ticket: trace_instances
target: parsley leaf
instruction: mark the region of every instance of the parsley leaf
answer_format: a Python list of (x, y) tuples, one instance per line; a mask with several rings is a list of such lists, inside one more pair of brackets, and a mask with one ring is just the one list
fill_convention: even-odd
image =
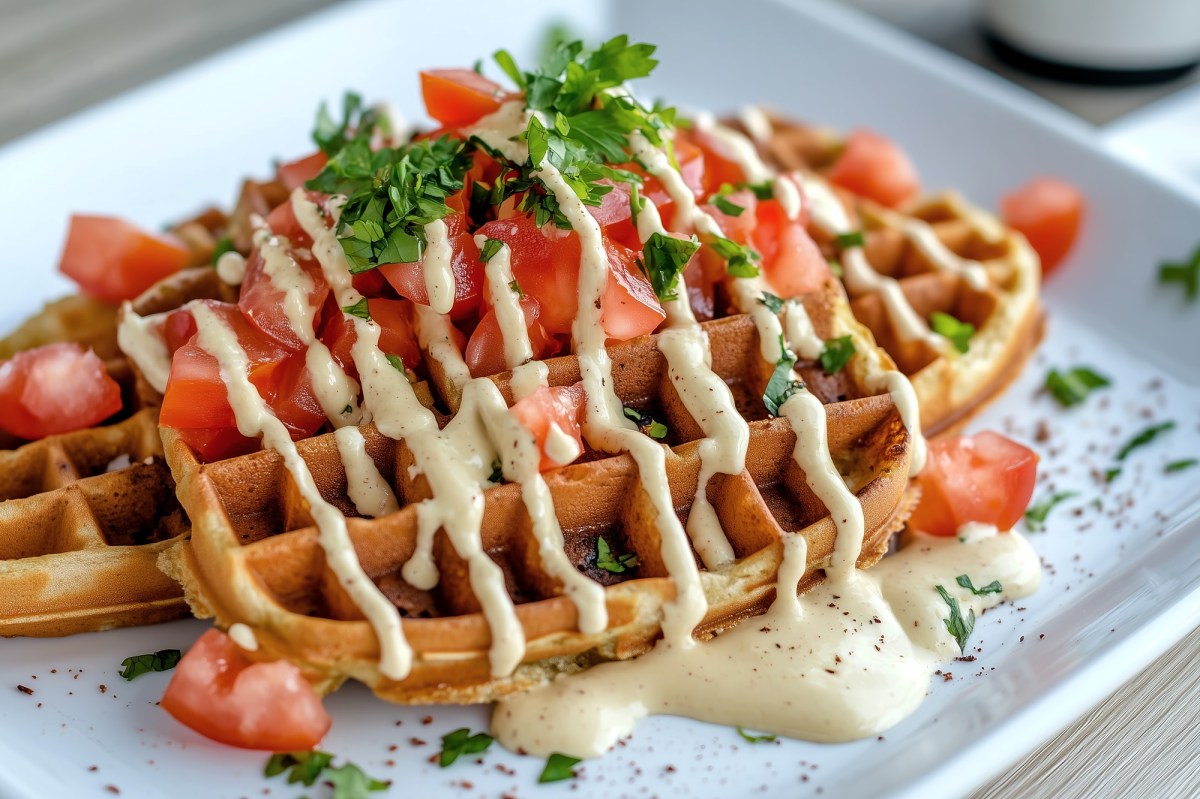
[(481, 250), (481, 259), (484, 264), (488, 263), (500, 250), (504, 246), (504, 242), (500, 240), (488, 238)]
[(601, 536), (597, 538), (597, 567), (614, 574), (622, 573), (639, 565), (638, 556), (634, 553), (615, 555), (606, 540)]
[(655, 231), (643, 245), (642, 269), (649, 279), (657, 297), (664, 302), (677, 299), (679, 278), (687, 264), (699, 248), (699, 243), (694, 236), (689, 239), (680, 239)]
[(765, 306), (774, 313), (781, 313), (784, 309), (785, 305), (783, 300), (779, 297), (769, 292), (764, 291), (762, 295), (757, 301)]
[(739, 184), (739, 188), (748, 188), (753, 192), (758, 200), (763, 201), (774, 199), (774, 189), (772, 181), (769, 179), (756, 183), (745, 183)]
[(398, 355), (390, 354), (384, 354), (389, 363), (397, 370), (406, 375), (407, 375), (407, 371), (402, 359)]
[(367, 321), (371, 321), (368, 300), (364, 297), (352, 305), (345, 306), (341, 309), (347, 314)]
[(1083, 402), (1093, 390), (1111, 385), (1110, 380), (1087, 367), (1076, 367), (1062, 373), (1052, 368), (1045, 379), (1045, 387), (1063, 407), (1072, 407)]
[(760, 260), (759, 254), (748, 247), (737, 243), (730, 239), (722, 237), (714, 237), (709, 245), (714, 252), (726, 262), (728, 274), (735, 277), (755, 277), (760, 273), (756, 262)]
[(969, 342), (976, 329), (973, 324), (962, 322), (950, 314), (934, 311), (930, 318), (932, 328), (934, 332), (950, 340), (957, 351), (965, 354), (969, 349)]
[(780, 335), (781, 356), (764, 391), (763, 400), (768, 412), (775, 416), (779, 415), (780, 408), (792, 395), (805, 388), (805, 383), (792, 379), (790, 375), (796, 360), (795, 356), (787, 349), (782, 333)]
[(337, 767), (332, 766), (333, 755), (319, 751), (301, 751), (297, 752), (273, 754), (268, 760), (264, 768), (264, 776), (271, 778), (288, 772), (287, 784), (301, 783), (309, 788), (319, 781), (329, 783), (333, 788), (332, 799), (363, 799), (367, 793), (387, 790), (391, 782), (373, 778), (364, 773), (359, 766), (349, 762)]
[(852, 231), (843, 233), (837, 234), (835, 241), (836, 245), (839, 250), (844, 250), (856, 247), (863, 247), (865, 244), (865, 234), (861, 231)]
[(491, 463), (492, 470), (488, 480), (492, 483), (499, 484), (503, 482), (503, 476), (502, 463), (499, 458), (495, 458)]
[(731, 217), (739, 217), (746, 209), (732, 202), (724, 194), (716, 194), (709, 200), (721, 213)]
[(493, 737), (485, 733), (479, 733), (471, 734), (469, 728), (460, 728), (442, 737), (442, 749), (439, 759), (439, 765), (443, 768), (450, 766), (462, 755), (476, 754), (485, 751), (493, 742)]
[(638, 426), (642, 433), (656, 440), (664, 440), (669, 431), (666, 425), (656, 420), (649, 414), (644, 413), (635, 408), (626, 406), (622, 409), (625, 417), (630, 419)]
[(577, 777), (573, 767), (579, 763), (581, 759), (557, 753), (552, 753), (538, 779), (538, 783), (548, 783), (561, 781)]
[(977, 596), (983, 596), (989, 594), (998, 594), (1002, 593), (1002, 585), (998, 580), (994, 580), (990, 583), (979, 588), (975, 587), (971, 579), (968, 575), (964, 574), (959, 576), (955, 579), (958, 585), (970, 591)]
[(236, 252), (236, 249), (231, 238), (226, 236), (216, 242), (211, 258), (211, 265), (216, 266), (222, 255), (231, 252)]
[(514, 279), (508, 283), (508, 287), (510, 291), (518, 296), (518, 298), (525, 296), (523, 291), (517, 280)]
[(1179, 460), (1168, 463), (1164, 468), (1164, 473), (1173, 473), (1185, 470), (1200, 464), (1200, 460), (1192, 457), (1187, 459)]
[(975, 614), (973, 608), (969, 612), (969, 616), (963, 617), (958, 600), (951, 596), (942, 585), (936, 585), (936, 590), (949, 607), (950, 611), (950, 617), (943, 620), (947, 630), (954, 638), (960, 647), (960, 652), (965, 653), (965, 645), (975, 625)]
[(856, 351), (851, 334), (827, 340), (820, 356), (819, 361), (826, 375), (832, 375), (842, 370), (849, 361)]
[(1169, 421), (1150, 427), (1142, 431), (1126, 443), (1117, 454), (1116, 459), (1123, 462), (1132, 451), (1150, 443), (1158, 436), (1175, 428), (1175, 422)]
[(750, 743), (756, 743), (765, 742), (769, 743), (777, 740), (777, 736), (773, 734), (765, 734), (757, 735), (749, 733), (740, 726), (736, 728), (741, 737), (746, 741)]
[(178, 663), (181, 658), (181, 651), (177, 649), (164, 649), (150, 654), (146, 654), (125, 658), (122, 662), (122, 669), (119, 673), (121, 677), (129, 681), (146, 673), (167, 671), (173, 669)]
[(1187, 302), (1194, 301), (1200, 294), (1200, 247), (1198, 247), (1186, 262), (1178, 263), (1164, 263), (1160, 265), (1158, 280), (1161, 285), (1167, 285), (1177, 283), (1181, 285)]
[(313, 140), (327, 156), (333, 156), (346, 145), (351, 138), (360, 137), (369, 138), (377, 127), (390, 134), (387, 119), (372, 108), (363, 108), (361, 95), (349, 91), (344, 94), (342, 104), (342, 119), (340, 123), (334, 121), (325, 102), (320, 104), (312, 136)]
[(1025, 513), (1026, 524), (1030, 532), (1039, 532), (1043, 530), (1045, 521), (1052, 509), (1058, 504), (1078, 495), (1074, 490), (1055, 493), (1041, 500), (1028, 508)]

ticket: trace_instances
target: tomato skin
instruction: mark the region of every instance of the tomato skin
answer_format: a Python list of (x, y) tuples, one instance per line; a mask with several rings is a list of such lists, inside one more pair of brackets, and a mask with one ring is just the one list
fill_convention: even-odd
[(1082, 194), (1076, 187), (1058, 178), (1043, 176), (1034, 179), (1003, 196), (1000, 203), (1001, 211), (1005, 223), (1023, 234), (1041, 259), (1043, 277), (1049, 275), (1066, 257), (1078, 236), (1086, 209), (1086, 203)]
[(971, 436), (958, 436), (930, 441), (927, 462), (918, 479), (922, 492), (920, 502), (909, 521), (910, 527), (938, 536), (954, 536), (961, 525), (971, 521), (994, 525), (1002, 531), (1009, 530), (1022, 518), (1034, 490), (1038, 457), (1033, 451), (997, 433), (985, 431)]
[(871, 131), (859, 129), (850, 134), (841, 153), (827, 176), (831, 182), (856, 194), (886, 206), (894, 207), (916, 196), (920, 190), (918, 173), (906, 153), (890, 140)]
[(160, 706), (177, 720), (202, 735), (221, 743), (242, 748), (280, 752), (308, 750), (317, 746), (331, 727), (333, 721), (323, 707), (319, 697), (297, 667), (287, 661), (257, 662), (250, 660), (226, 634), (211, 628), (204, 633), (177, 664)]
[(0, 428), (20, 438), (33, 440), (90, 427), (99, 423), (121, 410), (120, 386), (108, 375), (104, 362), (91, 350), (74, 343), (55, 343), (18, 353), (8, 360), (0, 363)]
[(469, 69), (434, 69), (420, 72), (421, 91), (428, 115), (446, 126), (457, 127), (472, 125), (483, 117), (498, 110), (503, 103), (516, 96), (505, 91), (500, 85)]
[(831, 275), (826, 259), (800, 219), (790, 221), (777, 199), (759, 202), (756, 208), (756, 226), (751, 237), (755, 248), (763, 257), (761, 267), (764, 275), (778, 296), (788, 298), (801, 296), (818, 290)]
[(328, 158), (324, 152), (318, 151), (311, 155), (285, 163), (278, 164), (276, 171), (276, 180), (290, 191), (303, 186), (308, 181), (314, 179), (327, 163)]
[(551, 423), (557, 424), (563, 432), (575, 439), (581, 454), (583, 450), (581, 423), (586, 397), (582, 382), (570, 386), (554, 387), (541, 386), (529, 396), (515, 403), (510, 409), (524, 427), (534, 435), (542, 455), (539, 470), (545, 471), (563, 466), (546, 454), (546, 443)]
[[(491, 307), (482, 318), (472, 333), (465, 350), (464, 357), (473, 377), (493, 376), (508, 371), (504, 350), (504, 343), (495, 309)], [(543, 360), (558, 351), (558, 343), (547, 334), (539, 322), (540, 306), (536, 298), (525, 296), (519, 300), (524, 317), (534, 360)]]
[[(455, 283), (455, 300), (449, 315), (456, 321), (472, 316), (479, 310), (483, 288), (484, 267), (472, 235), (467, 231), (466, 214), (451, 214), (445, 218), (450, 245), (453, 251), (451, 265)], [(380, 265), (377, 270), (398, 294), (418, 304), (429, 305), (429, 298), (425, 284), (422, 260), (417, 262)]]
[[(677, 142), (682, 141), (698, 149), (702, 155), (703, 161), (702, 184), (706, 194), (716, 193), (723, 184), (735, 185), (746, 181), (746, 176), (741, 167), (728, 150), (724, 143), (711, 134), (697, 128), (685, 131), (681, 130), (677, 134)], [(684, 162), (680, 161), (681, 169)]]
[[(368, 299), (368, 307), (372, 320), (380, 326), (379, 348), (383, 353), (399, 356), (407, 368), (415, 369), (421, 361), (421, 352), (414, 326), (413, 305), (409, 300)], [(330, 350), (334, 358), (351, 377), (358, 379), (359, 375), (352, 354), (352, 348), (358, 337), (353, 318), (341, 313), (328, 318), (322, 329), (320, 338)]]
[(189, 265), (191, 256), (186, 247), (172, 238), (152, 234), (122, 219), (104, 216), (72, 215), (59, 268), (60, 272), (74, 280), (87, 295), (112, 303), (133, 299), (162, 279)]

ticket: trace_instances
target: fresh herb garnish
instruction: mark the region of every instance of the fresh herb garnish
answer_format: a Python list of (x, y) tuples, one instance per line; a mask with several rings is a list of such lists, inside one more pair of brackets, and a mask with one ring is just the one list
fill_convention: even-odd
[(236, 252), (236, 249), (231, 238), (227, 236), (218, 240), (214, 247), (211, 258), (211, 265), (216, 266), (222, 256), (230, 252)]
[(780, 339), (781, 356), (764, 391), (763, 400), (768, 412), (778, 417), (780, 408), (792, 395), (805, 388), (805, 383), (791, 378), (792, 369), (796, 361), (796, 357), (787, 348), (782, 333)]
[(484, 264), (488, 263), (500, 250), (504, 246), (504, 242), (500, 240), (488, 238), (481, 249), (481, 259)]
[(485, 733), (479, 733), (471, 734), (469, 728), (460, 728), (442, 737), (442, 748), (439, 758), (439, 765), (443, 768), (447, 767), (454, 763), (460, 756), (480, 753), (486, 750), (493, 742), (493, 737)]
[(822, 353), (818, 359), (826, 375), (833, 375), (840, 371), (844, 368), (856, 351), (851, 335), (846, 335), (826, 341)]
[(390, 136), (388, 119), (373, 108), (363, 108), (361, 96), (354, 92), (346, 92), (343, 97), (342, 106), (342, 119), (340, 123), (334, 121), (325, 102), (321, 102), (312, 136), (314, 141), (327, 156), (334, 156), (353, 138), (362, 137), (368, 139), (377, 127)]
[(778, 314), (784, 310), (785, 304), (781, 298), (769, 292), (764, 291), (758, 301), (765, 306), (772, 312)]
[(623, 410), (624, 416), (632, 421), (638, 426), (642, 433), (656, 440), (664, 440), (669, 431), (666, 425), (654, 419), (650, 414), (644, 413), (635, 408), (626, 406)]
[(336, 767), (332, 766), (333, 755), (319, 751), (301, 751), (297, 752), (274, 754), (268, 759), (263, 774), (269, 779), (288, 771), (287, 784), (299, 783), (311, 787), (319, 781), (333, 785), (332, 799), (364, 799), (367, 793), (387, 790), (391, 781), (378, 780), (367, 775), (356, 764), (348, 763)]
[(519, 298), (525, 296), (523, 291), (519, 283), (516, 279), (513, 279), (508, 285), (509, 290), (513, 293)]
[(500, 484), (503, 480), (502, 462), (499, 458), (495, 458), (491, 463), (492, 470), (488, 479), (491, 483)]
[(830, 259), (828, 262), (829, 269), (834, 276), (840, 279), (844, 277), (844, 269), (840, 261), (836, 259)]
[(352, 305), (344, 306), (342, 310), (347, 314), (367, 321), (371, 321), (371, 315), (369, 309), (368, 301), (365, 297), (360, 299)]
[(436, 140), (423, 140), (400, 147), (372, 150), (366, 137), (356, 136), (335, 154), (320, 173), (307, 184), (308, 188), (330, 194), (343, 194), (348, 196), (339, 221), (338, 236), (353, 275), (384, 264), (417, 262), (422, 256), (426, 243), (424, 226), (449, 215), (451, 210), (444, 200), (463, 188), (463, 176), (472, 163), (463, 142), (444, 137)]
[(1061, 373), (1056, 369), (1051, 369), (1045, 380), (1045, 387), (1063, 407), (1071, 407), (1082, 403), (1093, 390), (1111, 385), (1109, 379), (1087, 367), (1076, 367)]
[(402, 359), (398, 355), (392, 354), (385, 354), (386, 359), (390, 363), (392, 367), (404, 374), (407, 375), (407, 371)]
[(1200, 247), (1198, 247), (1186, 262), (1178, 263), (1165, 263), (1160, 266), (1158, 278), (1160, 284), (1165, 285), (1177, 283), (1182, 286), (1186, 300), (1190, 302), (1195, 300), (1200, 293)]
[(745, 211), (744, 207), (736, 204), (729, 200), (725, 194), (717, 194), (710, 198), (710, 203), (716, 207), (722, 214), (732, 217), (738, 217)]
[(122, 669), (118, 674), (128, 681), (146, 673), (167, 671), (173, 669), (178, 663), (181, 658), (181, 651), (177, 649), (164, 649), (150, 654), (146, 654), (125, 658), (122, 662)]
[(973, 609), (969, 609), (969, 616), (963, 617), (958, 600), (951, 596), (942, 585), (936, 585), (936, 590), (949, 607), (950, 611), (950, 617), (943, 620), (947, 631), (954, 637), (960, 648), (960, 652), (965, 653), (965, 645), (974, 628), (975, 620), (975, 614)]
[(851, 231), (837, 234), (835, 241), (838, 250), (842, 251), (856, 247), (861, 247), (865, 246), (865, 234), (861, 231)]
[(577, 777), (573, 767), (579, 763), (581, 759), (557, 753), (552, 753), (538, 779), (538, 783), (548, 783), (561, 781)]
[(1165, 465), (1164, 469), (1164, 473), (1173, 473), (1185, 470), (1200, 464), (1200, 460), (1193, 458), (1188, 458), (1171, 462)]
[(955, 579), (958, 585), (970, 591), (977, 596), (983, 596), (989, 594), (998, 594), (1002, 593), (1002, 585), (998, 580), (994, 580), (990, 583), (981, 587), (976, 588), (968, 575), (964, 574), (959, 576)]
[(935, 311), (930, 316), (932, 331), (950, 340), (956, 350), (961, 353), (968, 353), (970, 340), (976, 329), (973, 324), (963, 322), (951, 315), (943, 312)]
[(636, 553), (627, 553), (618, 555), (614, 554), (606, 540), (601, 535), (597, 540), (597, 567), (606, 571), (617, 574), (622, 573), (639, 565), (639, 561)]
[(755, 277), (760, 273), (756, 262), (760, 260), (759, 254), (748, 247), (737, 243), (730, 239), (718, 236), (713, 238), (708, 244), (714, 252), (726, 262), (728, 274), (735, 277)]
[(643, 259), (640, 264), (649, 279), (657, 297), (664, 302), (677, 299), (679, 278), (687, 264), (700, 246), (694, 236), (689, 239), (680, 239), (655, 231), (643, 245)]
[(747, 183), (739, 184), (740, 187), (749, 189), (753, 192), (758, 200), (763, 201), (774, 199), (774, 191), (773, 182), (769, 179), (756, 183)]
[(1117, 461), (1124, 461), (1132, 451), (1150, 443), (1160, 435), (1175, 428), (1175, 422), (1167, 421), (1150, 427), (1140, 432), (1125, 444), (1118, 452), (1116, 457)]
[(777, 740), (777, 736), (772, 734), (765, 734), (757, 735), (749, 733), (739, 725), (736, 729), (741, 737), (746, 741), (750, 743), (773, 742)]
[(1055, 493), (1030, 506), (1024, 514), (1029, 532), (1039, 532), (1043, 530), (1045, 521), (1052, 509), (1060, 503), (1078, 495), (1074, 490)]
[(1122, 470), (1118, 467), (1113, 467), (1106, 470), (1104, 473), (1105, 482), (1110, 483), (1120, 475)]

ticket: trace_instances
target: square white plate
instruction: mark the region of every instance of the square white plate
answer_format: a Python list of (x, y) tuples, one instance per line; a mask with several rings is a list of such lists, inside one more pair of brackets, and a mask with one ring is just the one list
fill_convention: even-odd
[[(1043, 588), (1017, 608), (1006, 606), (982, 617), (973, 636), (976, 661), (953, 664), (920, 711), (879, 739), (830, 747), (801, 742), (748, 745), (731, 729), (661, 717), (643, 722), (626, 746), (582, 767), (577, 781), (537, 786), (541, 762), (497, 749), (444, 770), (428, 763), (441, 735), (459, 726), (485, 727), (483, 708), (399, 708), (375, 701), (361, 688), (348, 687), (327, 701), (336, 721), (325, 748), (394, 783), (394, 795), (552, 796), (954, 796), (968, 791), (1013, 762), (1097, 702), (1200, 621), (1200, 470), (1163, 477), (1164, 463), (1200, 453), (1200, 310), (1155, 283), (1157, 262), (1190, 253), (1200, 235), (1200, 205), (1184, 193), (1105, 154), (1084, 124), (1000, 80), (840, 6), (823, 2), (692, 2), (687, 9), (639, 0), (618, 0), (606, 9), (573, 6), (567, 19), (588, 38), (620, 29), (659, 45), (663, 62), (648, 91), (691, 106), (728, 110), (756, 101), (841, 128), (864, 125), (889, 133), (913, 155), (929, 187), (953, 186), (985, 205), (1037, 172), (1058, 174), (1079, 185), (1090, 200), (1087, 230), (1071, 261), (1046, 287), (1050, 331), (1035, 364), (973, 427), (997, 427), (1026, 441), (1047, 430), (1039, 497), (1052, 490), (1077, 490), (1079, 497), (1054, 511), (1047, 531), (1032, 537), (1047, 566)], [(271, 158), (303, 155), (316, 103), (351, 87), (417, 115), (416, 69), (470, 63), (503, 44), (521, 57), (533, 52), (544, 24), (565, 14), (543, 3), (483, 1), (450, 5), (365, 2), (341, 6), (239, 47), (0, 150), (0, 216), (5, 227), (0, 327), (9, 328), (43, 301), (70, 289), (53, 271), (70, 211), (118, 213), (150, 226), (186, 216), (208, 202), (229, 204), (241, 175), (267, 175)], [(0, 797), (93, 796), (183, 797), (298, 796), (305, 791), (261, 777), (264, 756), (219, 747), (181, 728), (154, 705), (170, 675), (154, 674), (127, 684), (116, 675), (122, 657), (167, 647), (186, 647), (205, 627), (196, 621), (53, 640), (0, 640)], [(1115, 386), (1067, 413), (1037, 391), (1047, 369), (1083, 363), (1114, 378)], [(1095, 479), (1125, 441), (1150, 423), (1176, 420), (1174, 432), (1130, 457), (1123, 475), (1108, 487)]]

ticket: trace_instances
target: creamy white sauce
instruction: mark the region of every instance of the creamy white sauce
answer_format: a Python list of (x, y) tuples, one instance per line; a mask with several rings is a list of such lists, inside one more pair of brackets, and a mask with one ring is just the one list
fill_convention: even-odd
[(510, 383), (515, 399), (519, 401), (529, 396), (542, 386), (547, 385), (548, 377), (548, 368), (543, 361), (530, 361), (514, 368), (511, 375)]
[(750, 136), (757, 145), (764, 145), (769, 144), (774, 135), (774, 127), (770, 119), (761, 107), (754, 105), (746, 105), (739, 111), (739, 119), (745, 127)]
[(448, 316), (437, 312), (428, 306), (416, 304), (415, 309), (416, 330), (421, 347), (427, 352), (430, 358), (440, 364), (448, 381), (460, 391), (471, 379), (471, 375), (462, 353), (453, 335), (454, 331), (453, 326)]
[[(520, 302), (520, 295), (512, 287), (514, 279), (511, 267), (511, 252), (507, 244), (501, 244), (500, 248), (485, 265), (485, 273), (504, 348), (506, 367), (511, 370), (531, 360), (533, 355), (525, 317)], [(488, 238), (481, 234), (475, 237), (475, 243), (482, 250)]]
[(298, 264), (293, 256), (289, 242), (284, 238), (274, 235), (261, 237), (259, 251), (263, 266), (263, 273), (269, 280), (272, 287), (284, 295), (281, 307), (292, 331), (303, 344), (307, 345), (315, 340), (314, 323), (317, 308), (308, 300), (315, 287), (312, 279)]
[(159, 314), (141, 317), (134, 311), (131, 303), (127, 301), (121, 307), (121, 319), (117, 331), (118, 345), (120, 349), (137, 367), (148, 384), (159, 394), (165, 394), (171, 367), (171, 358), (164, 340), (155, 327), (166, 318), (166, 314)]
[(447, 227), (443, 219), (437, 219), (424, 226), (426, 245), (422, 261), (423, 278), (429, 301), (429, 307), (438, 314), (448, 314), (454, 305), (455, 291), (455, 281), (452, 267), (453, 257), (453, 249), (449, 241)]
[(366, 450), (364, 437), (357, 427), (347, 426), (336, 430), (334, 436), (347, 477), (347, 494), (360, 514), (369, 518), (377, 518), (397, 511), (399, 507), (395, 495)]
[(227, 634), (232, 641), (238, 646), (245, 651), (250, 652), (255, 652), (259, 649), (259, 644), (253, 630), (248, 626), (242, 623), (235, 623), (229, 627)]
[(228, 285), (238, 286), (243, 282), (247, 265), (246, 257), (235, 251), (228, 251), (219, 257), (216, 264), (216, 271), (219, 278)]
[(544, 446), (546, 454), (552, 461), (561, 466), (570, 464), (582, 454), (582, 450), (575, 438), (565, 432), (557, 423), (552, 421), (549, 425)]

